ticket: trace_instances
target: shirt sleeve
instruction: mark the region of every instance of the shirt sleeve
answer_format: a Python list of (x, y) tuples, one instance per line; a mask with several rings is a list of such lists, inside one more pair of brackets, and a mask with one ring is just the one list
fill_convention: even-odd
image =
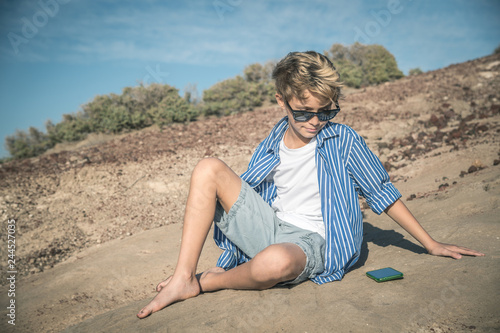
[(355, 184), (355, 187), (359, 194), (365, 198), (369, 206), (375, 213), (380, 214), (390, 205), (402, 196), (391, 182), (388, 174), (378, 158), (367, 146), (364, 140), (359, 136), (352, 141), (347, 164), (349, 173)]

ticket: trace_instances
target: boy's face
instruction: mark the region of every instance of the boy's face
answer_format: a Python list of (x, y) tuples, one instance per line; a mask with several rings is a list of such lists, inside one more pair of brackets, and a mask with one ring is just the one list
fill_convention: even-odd
[(285, 138), (285, 144), (290, 148), (299, 148), (305, 145), (314, 137), (318, 134), (321, 129), (325, 126), (328, 121), (320, 121), (317, 116), (315, 116), (304, 122), (300, 122), (295, 120), (290, 109), (298, 111), (307, 111), (316, 113), (319, 111), (327, 110), (332, 108), (332, 104), (330, 101), (326, 104), (320, 102), (310, 91), (306, 90), (303, 95), (304, 99), (299, 99), (295, 97), (288, 101), (286, 101), (278, 94), (275, 95), (278, 103), (286, 112), (288, 116), (290, 128)]

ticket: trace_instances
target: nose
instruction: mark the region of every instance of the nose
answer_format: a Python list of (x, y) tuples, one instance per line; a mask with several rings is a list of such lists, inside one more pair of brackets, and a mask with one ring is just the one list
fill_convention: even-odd
[(316, 126), (320, 125), (320, 123), (319, 119), (317, 115), (314, 115), (313, 117), (309, 119), (309, 122), (311, 125), (316, 127)]

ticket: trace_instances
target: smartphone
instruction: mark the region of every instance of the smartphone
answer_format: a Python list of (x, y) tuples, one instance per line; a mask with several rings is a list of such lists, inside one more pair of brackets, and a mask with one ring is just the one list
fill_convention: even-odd
[(400, 279), (403, 278), (403, 273), (389, 267), (381, 269), (380, 269), (367, 272), (366, 275), (371, 278), (378, 282), (382, 282), (396, 279)]

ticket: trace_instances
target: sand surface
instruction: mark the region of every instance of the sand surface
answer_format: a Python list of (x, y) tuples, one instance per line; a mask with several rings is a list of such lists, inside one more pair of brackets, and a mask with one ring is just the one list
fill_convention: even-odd
[[(391, 83), (354, 92), (346, 97), (338, 121), (350, 125), (366, 138), (368, 144), (384, 163), (407, 205), (432, 236), (440, 241), (462, 245), (485, 252), (485, 257), (465, 257), (459, 260), (431, 256), (402, 229), (387, 217), (365, 210), (363, 251), (359, 263), (340, 281), (318, 286), (309, 281), (291, 288), (275, 288), (264, 291), (224, 291), (209, 293), (175, 304), (141, 321), (134, 316), (155, 295), (154, 286), (173, 272), (180, 244), (183, 210), (191, 170), (199, 159), (205, 156), (218, 156), (238, 172), (244, 171), (252, 151), (281, 116), (280, 111), (273, 107), (216, 119), (207, 119), (186, 125), (176, 125), (161, 130), (154, 128), (121, 136), (106, 142), (53, 153), (34, 159), (13, 162), (0, 166), (0, 210), (4, 230), (9, 219), (16, 219), (16, 326), (8, 324), (9, 286), (6, 282), (7, 246), (6, 233), (1, 233), (2, 282), (0, 297), (0, 332), (349, 332), (495, 332), (500, 330), (500, 142), (498, 135), (500, 128), (500, 62), (498, 56), (491, 56)], [(366, 277), (366, 271), (391, 266), (406, 275), (402, 280), (378, 283)], [(209, 234), (199, 265), (199, 271), (213, 267), (220, 252)]]

